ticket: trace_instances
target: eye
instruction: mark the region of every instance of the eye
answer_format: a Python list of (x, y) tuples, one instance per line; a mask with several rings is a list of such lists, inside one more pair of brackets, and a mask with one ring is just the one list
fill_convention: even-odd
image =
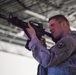
[(54, 24), (51, 24), (51, 26), (54, 26)]
[(53, 27), (54, 25), (55, 24), (51, 24), (50, 27)]

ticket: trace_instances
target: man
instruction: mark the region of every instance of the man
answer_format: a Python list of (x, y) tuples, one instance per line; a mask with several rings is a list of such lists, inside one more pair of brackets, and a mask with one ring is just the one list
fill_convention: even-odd
[(75, 31), (71, 31), (68, 20), (67, 20), (65, 16), (61, 15), (56, 15), (52, 17), (49, 19), (49, 28), (52, 34), (55, 39), (58, 39), (57, 43), (51, 48), (49, 49), (51, 50), (48, 50), (41, 44), (36, 35), (35, 30), (30, 26), (32, 25), (28, 24), (29, 28), (27, 28), (27, 30), (31, 38), (31, 40), (29, 44), (29, 47), (32, 51), (34, 57), (43, 67), (48, 68), (48, 72), (47, 75), (76, 75), (76, 52), (75, 54), (76, 50), (76, 33)]

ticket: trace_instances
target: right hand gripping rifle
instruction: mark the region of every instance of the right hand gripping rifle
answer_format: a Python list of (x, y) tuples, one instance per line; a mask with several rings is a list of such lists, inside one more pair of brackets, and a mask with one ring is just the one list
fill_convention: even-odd
[[(0, 18), (2, 18), (6, 20), (10, 23), (13, 24), (13, 25), (23, 29), (27, 36), (28, 36), (29, 40), (28, 39), (25, 47), (28, 49), (29, 49), (28, 46), (28, 44), (30, 41), (31, 40), (29, 35), (26, 29), (27, 27), (28, 29), (28, 22), (25, 22), (21, 20), (16, 17), (11, 16), (13, 17), (9, 18), (7, 18), (7, 17), (1, 14), (0, 13)], [(43, 25), (40, 23), (32, 21), (29, 21), (30, 25), (33, 25), (31, 26), (35, 29), (36, 33), (37, 36), (39, 40), (40, 40), (42, 36), (46, 34), (47, 36), (51, 37), (54, 42), (57, 42), (57, 40), (55, 40), (51, 33), (46, 32), (44, 28), (43, 30)]]

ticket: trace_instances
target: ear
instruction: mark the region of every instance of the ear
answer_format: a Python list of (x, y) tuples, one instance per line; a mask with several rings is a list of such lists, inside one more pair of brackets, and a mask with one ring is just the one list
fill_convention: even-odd
[(67, 26), (65, 21), (63, 21), (62, 24), (64, 28)]

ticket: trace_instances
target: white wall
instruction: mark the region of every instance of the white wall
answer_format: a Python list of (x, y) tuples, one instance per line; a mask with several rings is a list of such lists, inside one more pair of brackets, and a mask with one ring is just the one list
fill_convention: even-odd
[(0, 75), (36, 75), (37, 70), (37, 66), (38, 64), (35, 59), (22, 56), (8, 53), (4, 52), (1, 52), (0, 50)]

